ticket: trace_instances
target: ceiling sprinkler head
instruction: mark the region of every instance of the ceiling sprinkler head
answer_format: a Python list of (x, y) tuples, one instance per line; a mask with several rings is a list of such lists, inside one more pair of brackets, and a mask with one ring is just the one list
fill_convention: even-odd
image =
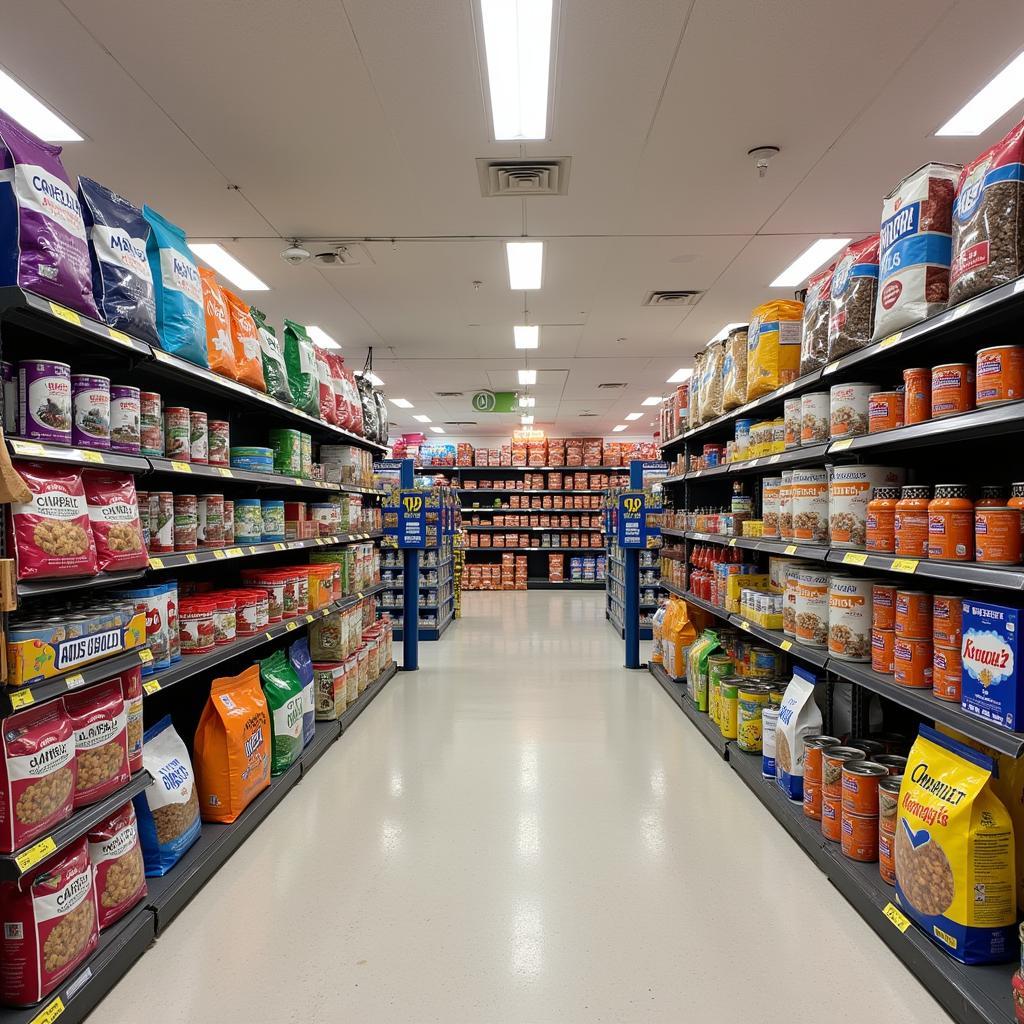
[(769, 161), (781, 151), (778, 146), (761, 146), (748, 150), (748, 156), (754, 160), (760, 178), (766, 177)]

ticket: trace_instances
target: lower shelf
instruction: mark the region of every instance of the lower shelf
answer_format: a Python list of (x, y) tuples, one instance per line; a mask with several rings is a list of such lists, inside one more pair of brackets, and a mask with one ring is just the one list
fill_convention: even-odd
[(648, 665), (650, 672), (679, 707), (695, 725), (705, 738), (725, 760), (728, 756), (729, 741), (723, 736), (718, 728), (708, 715), (698, 711), (687, 693), (686, 684), (674, 681), (660, 664), (652, 663)]
[(567, 589), (574, 590), (605, 590), (605, 580), (573, 580), (553, 581), (541, 578), (527, 578), (527, 590), (542, 590), (546, 589), (561, 590)]
[[(612, 614), (610, 610), (606, 610), (606, 618), (618, 633), (622, 639), (625, 639), (625, 630), (622, 621)], [(639, 638), (642, 641), (648, 641), (652, 640), (652, 628), (648, 625), (640, 625)]]
[[(418, 631), (418, 639), (421, 641), (435, 641), (439, 640), (454, 618), (454, 614), (450, 614), (436, 627), (426, 627), (421, 625)], [(403, 629), (399, 626), (395, 626), (393, 630), (393, 639), (396, 641), (403, 639)]]

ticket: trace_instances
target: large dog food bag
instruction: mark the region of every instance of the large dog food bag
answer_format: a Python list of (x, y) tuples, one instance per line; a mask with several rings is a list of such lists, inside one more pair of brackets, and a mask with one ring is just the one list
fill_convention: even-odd
[(265, 313), (254, 307), (250, 307), (250, 313), (255, 323), (261, 349), (263, 375), (265, 383), (266, 393), (281, 402), (290, 405), (295, 404), (289, 384), (282, 346), (274, 330), (267, 322)]
[(237, 379), (237, 370), (231, 331), (231, 318), (227, 298), (213, 271), (206, 267), (198, 267), (202, 289), (206, 329), (206, 342), (208, 362), (211, 370), (232, 379)]
[(289, 660), (303, 687), (303, 746), (308, 745), (315, 736), (316, 703), (313, 666), (307, 637), (303, 637), (291, 645), (288, 650)]
[(828, 341), (828, 359), (833, 360), (844, 354), (857, 350), (868, 344), (873, 336), (879, 273), (879, 234), (848, 244), (837, 262), (831, 283), (831, 300)]
[(791, 680), (783, 696), (776, 732), (776, 758), (777, 782), (791, 800), (802, 802), (805, 753), (804, 741), (806, 737), (821, 732), (822, 716), (814, 698), (815, 677), (810, 671), (795, 665)]
[(303, 749), (303, 729), (304, 705), (303, 684), (283, 651), (278, 651), (259, 663), (259, 672), (270, 715), (272, 736), (271, 776), (280, 776), (297, 760)]
[(320, 415), (319, 383), (313, 342), (303, 325), (286, 319), (284, 323), (284, 352), (289, 386), (295, 405), (300, 409), (315, 417)]
[(230, 319), (232, 341), (237, 380), (261, 392), (265, 392), (266, 388), (262, 366), (260, 337), (258, 333), (247, 303), (228, 289), (222, 287), (222, 292), (227, 302)]
[(747, 336), (747, 402), (760, 397), (796, 379), (799, 371), (803, 322), (803, 303), (795, 300), (773, 300), (757, 307), (752, 311)]

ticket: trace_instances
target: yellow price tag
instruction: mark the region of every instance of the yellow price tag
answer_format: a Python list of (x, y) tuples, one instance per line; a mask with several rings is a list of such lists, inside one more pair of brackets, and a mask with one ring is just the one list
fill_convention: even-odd
[(10, 698), (11, 707), (17, 709), (33, 704), (35, 700), (34, 693), (29, 689), (11, 691)]
[(161, 685), (158, 679), (143, 681), (143, 688), (145, 693), (151, 695), (157, 692), (161, 689)]
[(728, 546), (733, 547), (735, 547), (737, 543), (737, 538), (731, 538)]
[(784, 549), (784, 553), (788, 555), (792, 555), (796, 553), (797, 549), (797, 545), (789, 544)]
[(832, 443), (831, 450), (833, 452), (846, 450), (851, 447), (853, 440), (852, 438), (847, 438), (836, 441)]
[(45, 450), (42, 444), (32, 442), (16, 440), (12, 440), (11, 444), (17, 454), (26, 455), (41, 455), (45, 454)]
[(308, 624), (313, 622), (314, 620), (315, 622), (315, 616), (311, 614), (307, 614), (306, 616), (306, 620)]
[(51, 301), (49, 304), (52, 314), (62, 320), (80, 326), (81, 324), (81, 318), (78, 313), (59, 304)]
[(129, 346), (132, 344), (131, 339), (127, 334), (112, 328), (108, 328), (109, 337), (113, 340)]
[(787, 652), (791, 650), (793, 643), (792, 641), (787, 639), (781, 642), (780, 647), (782, 650)]
[(68, 689), (74, 689), (84, 685), (85, 681), (84, 677), (80, 672), (72, 675), (65, 677), (65, 683)]
[(140, 661), (142, 664), (147, 664), (153, 661), (153, 656), (151, 651), (147, 648), (143, 648), (138, 652)]
[(894, 558), (891, 563), (891, 569), (895, 571), (910, 573), (914, 573), (920, 560), (904, 558)]
[(831, 373), (838, 369), (839, 365), (839, 361), (837, 360), (826, 365), (822, 372), (822, 375), (826, 375)]
[(197, 560), (197, 555), (194, 553), (186, 553), (186, 561), (190, 564), (196, 564)]
[(163, 569), (164, 565), (163, 560), (159, 558), (151, 557), (149, 560), (149, 564), (151, 569)]
[(56, 997), (38, 1014), (30, 1021), (30, 1024), (52, 1024), (63, 1014), (65, 1007), (60, 997)]
[(868, 556), (864, 553), (854, 552), (846, 552), (843, 557), (843, 563), (862, 566), (866, 564)]
[(230, 468), (220, 468), (219, 472), (222, 477), (229, 478), (233, 478), (233, 474)]
[(902, 332), (896, 332), (881, 340), (878, 347), (883, 350), (899, 343), (902, 337)]
[(86, 462), (102, 464), (104, 462), (103, 455), (99, 452), (87, 450), (83, 450), (81, 453), (81, 458)]
[(254, 555), (255, 553), (256, 555), (258, 550), (256, 546), (250, 546), (249, 549), (249, 553)]
[(265, 635), (267, 640), (271, 640), (274, 638), (272, 633), (268, 632)]
[(296, 629), (298, 625), (293, 621), (287, 622), (286, 631), (292, 631)]
[(57, 849), (56, 843), (52, 836), (48, 836), (15, 856), (15, 862), (21, 872), (25, 872)]
[(740, 621), (740, 627), (748, 632), (750, 628), (749, 622), (745, 621)]
[(224, 551), (216, 548), (213, 552), (214, 558), (220, 560), (224, 559), (226, 556)]
[(240, 547), (233, 547), (228, 549), (226, 553), (228, 557), (243, 557), (243, 552)]
[(298, 487), (302, 485), (302, 480), (297, 477), (293, 477), (292, 480), (293, 485)]
[(176, 472), (185, 473), (192, 473), (191, 466), (188, 462), (173, 460), (171, 462), (172, 469)]
[(285, 550), (285, 543), (275, 542), (274, 545), (274, 551), (281, 551)]
[(883, 909), (883, 915), (893, 924), (898, 928), (901, 933), (905, 933), (911, 924), (910, 919), (898, 908), (893, 903), (889, 902)]

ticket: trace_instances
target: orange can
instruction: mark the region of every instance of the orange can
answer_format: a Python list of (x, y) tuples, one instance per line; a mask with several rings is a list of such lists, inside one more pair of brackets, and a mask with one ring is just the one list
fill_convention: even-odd
[(933, 655), (933, 646), (931, 640), (905, 638), (897, 636), (894, 643), (894, 679), (897, 684), (911, 688), (932, 689)]
[(850, 746), (837, 745), (823, 749), (822, 755), (822, 784), (823, 796), (841, 802), (843, 789), (842, 782), (843, 774), (842, 770), (844, 765), (850, 762), (866, 760), (867, 754), (862, 748)]
[(932, 419), (969, 411), (975, 407), (975, 392), (974, 367), (966, 363), (949, 363), (933, 367), (931, 373), (931, 407)]
[(959, 704), (961, 697), (961, 657), (959, 648), (940, 646), (935, 646), (933, 650), (933, 695), (939, 699)]
[(842, 767), (842, 805), (845, 812), (877, 818), (879, 811), (879, 784), (882, 779), (888, 777), (888, 769), (884, 766), (869, 760), (846, 762)]
[(891, 584), (877, 583), (872, 585), (872, 626), (879, 629), (892, 630), (895, 624), (895, 612), (897, 587)]
[(904, 424), (909, 425), (926, 421), (931, 418), (931, 371), (927, 368), (912, 368), (903, 370), (904, 390)]
[(926, 558), (928, 553), (929, 507), (931, 496), (931, 485), (904, 485), (901, 490), (901, 496), (895, 507), (894, 526), (894, 553), (898, 556), (914, 558)]
[(894, 856), (895, 840), (895, 834), (886, 832), (879, 828), (878, 841), (878, 851), (879, 873), (883, 881), (889, 885), (895, 885), (895, 860)]
[(803, 789), (803, 811), (804, 815), (814, 820), (821, 821), (822, 817), (822, 793), (820, 784), (808, 784), (805, 777)]
[(896, 593), (896, 604), (894, 620), (894, 627), (897, 637), (919, 639), (932, 639), (932, 595), (926, 592), (900, 589)]
[(941, 559), (959, 561), (971, 561), (974, 557), (974, 503), (968, 496), (968, 487), (962, 484), (938, 484), (935, 488), (935, 494), (928, 506), (928, 535), (927, 554), (929, 559)]
[(852, 860), (869, 863), (878, 860), (878, 837), (879, 833), (877, 816), (857, 815), (843, 808), (841, 814), (841, 847), (843, 855)]
[(1021, 560), (1022, 549), (1021, 534), (1021, 510), (1014, 507), (987, 507), (975, 509), (975, 537), (976, 561), (980, 563), (1006, 565), (1017, 565)]
[[(1016, 482), (1011, 485), (1011, 496), (1007, 502), (1007, 506), (1020, 509), (1024, 512), (1024, 482)], [(1024, 514), (1022, 514), (1022, 536), (1024, 536)]]
[(879, 783), (879, 827), (881, 832), (891, 834), (896, 831), (899, 805), (899, 795), (902, 783), (902, 773), (890, 775)]
[(962, 637), (962, 598), (955, 595), (937, 595), (932, 596), (932, 637), (934, 644), (943, 646), (959, 648)]
[(842, 812), (841, 797), (829, 797), (822, 793), (821, 798), (821, 827), (822, 835), (829, 841), (838, 843), (841, 839), (841, 818)]
[(868, 434), (900, 427), (904, 425), (904, 393), (897, 391), (886, 391), (871, 393), (868, 398)]
[(894, 657), (895, 635), (893, 630), (872, 629), (871, 636), (871, 667), (873, 671), (889, 675), (894, 674)]
[(1017, 400), (1024, 397), (1024, 348), (1017, 345), (999, 345), (978, 350), (976, 357), (976, 403), (978, 407)]
[(839, 738), (822, 734), (815, 734), (804, 738), (804, 782), (805, 790), (808, 783), (813, 785), (820, 786), (823, 780), (822, 763), (822, 751), (827, 748), (841, 745), (841, 740)]
[(875, 487), (873, 491), (873, 495), (866, 507), (866, 517), (865, 521), (866, 539), (865, 545), (868, 551), (888, 553), (893, 553), (895, 546), (894, 524), (896, 507), (898, 503), (900, 492), (900, 487)]

